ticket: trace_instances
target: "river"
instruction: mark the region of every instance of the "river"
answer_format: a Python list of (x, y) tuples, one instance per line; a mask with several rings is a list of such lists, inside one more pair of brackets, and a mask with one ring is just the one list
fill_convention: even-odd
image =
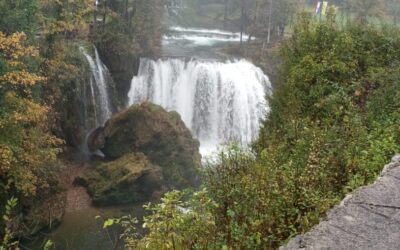
[[(258, 135), (260, 121), (268, 111), (268, 106), (265, 100), (265, 96), (271, 93), (271, 85), (267, 76), (257, 67), (247, 60), (232, 57), (222, 52), (222, 48), (226, 45), (240, 42), (240, 34), (222, 30), (171, 26), (163, 37), (161, 55), (157, 58), (142, 58), (138, 74), (133, 78), (128, 96), (129, 105), (147, 100), (160, 105), (169, 110), (174, 110), (178, 112), (187, 126), (200, 142), (202, 156), (211, 155), (220, 145), (234, 141), (238, 142), (244, 147)], [(144, 213), (140, 204), (136, 206), (109, 208), (97, 208), (90, 206), (77, 210), (67, 211), (61, 225), (25, 249), (36, 249), (43, 244), (43, 239), (51, 239), (55, 244), (55, 249), (111, 249), (118, 233), (114, 231), (108, 232), (102, 229), (102, 222), (104, 218), (116, 217), (129, 213), (140, 217)], [(96, 50), (96, 58), (91, 58), (86, 51), (82, 50), (93, 72), (88, 92), (93, 103), (104, 103), (104, 107), (97, 110), (92, 108), (93, 113), (90, 117), (99, 117), (100, 122), (95, 122), (96, 126), (110, 116), (109, 100), (102, 100), (108, 97), (105, 76), (108, 71), (99, 59)], [(89, 131), (94, 128), (90, 127), (85, 128)], [(96, 105), (88, 103), (88, 107)], [(101, 219), (95, 219), (99, 214)], [(243, 39), (248, 39), (244, 34)]]

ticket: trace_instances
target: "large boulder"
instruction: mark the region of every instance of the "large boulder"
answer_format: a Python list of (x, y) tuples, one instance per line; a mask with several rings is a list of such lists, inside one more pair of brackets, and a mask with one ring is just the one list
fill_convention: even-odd
[(97, 205), (106, 205), (125, 204), (135, 202), (139, 202), (151, 199), (154, 192), (157, 192), (162, 189), (163, 183), (163, 178), (161, 168), (158, 166), (151, 164), (145, 155), (141, 153), (131, 153), (125, 155), (118, 159), (113, 161), (100, 164), (90, 169), (82, 176), (76, 179), (77, 182), (86, 187), (93, 201)]
[(109, 158), (116, 159), (132, 152), (143, 152), (153, 164), (159, 165), (162, 169), (163, 175), (170, 187), (177, 188), (187, 187), (197, 183), (197, 169), (200, 164), (201, 158), (199, 151), (199, 142), (193, 138), (191, 133), (184, 123), (181, 119), (179, 114), (175, 112), (167, 112), (160, 106), (149, 103), (143, 103), (139, 105), (134, 105), (127, 109), (115, 115), (108, 121), (103, 129), (99, 129), (90, 138), (89, 143), (93, 151), (99, 149)]

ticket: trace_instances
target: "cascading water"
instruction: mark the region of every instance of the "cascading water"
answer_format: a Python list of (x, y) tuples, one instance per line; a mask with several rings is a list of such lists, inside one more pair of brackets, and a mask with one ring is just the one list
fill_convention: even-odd
[(246, 145), (258, 135), (260, 121), (268, 110), (264, 96), (270, 92), (271, 85), (267, 76), (257, 67), (245, 60), (240, 60), (224, 62), (191, 60), (187, 61), (179, 59), (160, 59), (156, 61), (142, 58), (138, 75), (133, 78), (128, 96), (130, 104), (139, 103), (143, 101), (150, 101), (160, 105), (169, 110), (175, 110), (180, 114), (184, 122), (191, 130), (195, 137), (199, 139), (202, 153), (206, 154), (213, 150), (221, 143), (233, 141)]
[(89, 65), (91, 70), (90, 85), (90, 94), (85, 96), (90, 98), (84, 101), (86, 108), (90, 105), (86, 102), (88, 101), (92, 102), (89, 104), (94, 107), (93, 110), (93, 121), (91, 127), (92, 129), (103, 125), (110, 118), (112, 114), (112, 110), (110, 102), (109, 91), (109, 85), (112, 80), (108, 70), (101, 60), (97, 50), (94, 46), (95, 58), (94, 60), (83, 47), (80, 47), (80, 51), (85, 57)]
[(80, 47), (80, 51), (86, 59), (90, 68), (90, 77), (88, 82), (83, 82), (80, 88), (81, 98), (83, 105), (83, 120), (85, 133), (86, 135), (81, 147), (81, 151), (86, 154), (90, 153), (87, 146), (87, 141), (88, 137), (93, 130), (100, 126), (103, 126), (106, 121), (112, 116), (112, 107), (109, 93), (112, 88), (113, 81), (107, 68), (100, 59), (97, 49), (94, 47), (95, 59), (87, 52), (85, 48)]
[[(240, 33), (237, 33), (220, 30), (216, 30), (193, 28), (186, 28), (176, 26), (168, 28), (171, 34), (163, 35), (164, 42), (172, 40), (184, 40), (192, 42), (196, 46), (202, 46), (206, 45), (211, 46), (217, 43), (236, 42), (240, 42), (240, 37), (241, 37)], [(250, 37), (246, 34), (242, 34), (242, 39), (246, 41)]]

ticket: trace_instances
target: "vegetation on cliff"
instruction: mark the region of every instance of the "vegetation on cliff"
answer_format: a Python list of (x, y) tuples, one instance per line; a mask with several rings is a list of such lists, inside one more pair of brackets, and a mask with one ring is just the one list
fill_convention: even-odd
[[(273, 96), (269, 99), (271, 111), (263, 124), (259, 139), (253, 144), (253, 153), (247, 153), (235, 148), (222, 152), (217, 160), (205, 169), (204, 190), (191, 195), (175, 192), (166, 195), (161, 204), (147, 207), (152, 214), (146, 217), (144, 227), (149, 229), (150, 233), (143, 236), (125, 234), (128, 247), (134, 248), (146, 246), (162, 249), (264, 249), (277, 248), (292, 236), (307, 231), (323, 217), (326, 211), (343, 198), (345, 194), (358, 187), (372, 182), (392, 156), (400, 151), (400, 131), (397, 124), (399, 120), (400, 38), (397, 27), (378, 27), (364, 23), (349, 24), (343, 27), (335, 22), (334, 16), (330, 16), (326, 21), (316, 21), (303, 15), (298, 21), (292, 37), (280, 49), (283, 62), (281, 80), (276, 85)], [(209, 225), (204, 228), (197, 225)]]
[[(33, 197), (40, 193), (44, 197), (53, 191), (49, 188), (56, 181), (50, 168), (54, 167), (57, 154), (62, 141), (50, 133), (48, 115), (51, 108), (41, 101), (41, 84), (46, 83), (46, 78), (37, 70), (38, 56), (38, 50), (32, 46), (28, 45), (27, 38), (24, 33), (14, 33), (8, 36), (0, 32), (0, 68), (1, 74), (0, 83), (0, 208), (1, 215), (3, 213), (7, 200), (13, 196), (19, 197), (19, 208), (29, 209), (34, 201)], [(25, 232), (23, 220), (18, 224), (14, 224), (13, 231), (20, 233)]]
[[(12, 211), (8, 211), (10, 215), (7, 220), (0, 219), (0, 238), (7, 237), (7, 242), (16, 236), (35, 234), (40, 229), (52, 225), (54, 219), (38, 210), (46, 211), (42, 205), (48, 202), (54, 205), (58, 202), (57, 211), (57, 221), (62, 215), (62, 197), (57, 196), (60, 190), (56, 176), (59, 166), (57, 159), (65, 140), (70, 145), (77, 145), (76, 135), (79, 131), (80, 119), (76, 99), (77, 86), (85, 79), (88, 68), (79, 50), (79, 46), (91, 42), (99, 43), (103, 40), (95, 40), (97, 36), (114, 38), (120, 36), (127, 36), (126, 45), (133, 44), (132, 39), (137, 40), (139, 45), (133, 53), (137, 56), (152, 50), (160, 43), (161, 35), (159, 31), (161, 27), (161, 19), (143, 15), (143, 11), (155, 11), (160, 9), (157, 0), (145, 1), (125, 1), (125, 9), (113, 8), (122, 1), (93, 1), (89, 0), (79, 1), (17, 0), (0, 0), (0, 7), (0, 94), (0, 212), (1, 218), (10, 208), (6, 200), (15, 201)], [(113, 48), (103, 45), (104, 51), (111, 51), (122, 55), (127, 46)], [(114, 29), (113, 24), (123, 27), (129, 26), (130, 30)], [(132, 20), (128, 25), (121, 20), (128, 16)], [(50, 201), (51, 197), (59, 198)], [(115, 64), (112, 60), (107, 63)], [(156, 12), (160, 18), (160, 12)]]
[[(124, 238), (128, 249), (263, 249), (276, 248), (294, 235), (307, 231), (323, 217), (326, 211), (352, 190), (373, 181), (383, 166), (393, 154), (400, 151), (400, 131), (398, 125), (400, 118), (400, 37), (397, 25), (399, 6), (396, 1), (386, 0), (389, 15), (395, 26), (378, 25), (375, 18), (383, 13), (383, 1), (359, 0), (337, 2), (338, 6), (347, 6), (349, 11), (341, 13), (342, 20), (354, 17), (357, 22), (337, 22), (332, 10), (326, 18), (300, 17), (291, 37), (279, 48), (282, 64), (273, 95), (269, 100), (271, 111), (263, 123), (259, 138), (252, 146), (252, 152), (244, 152), (235, 146), (220, 153), (219, 157), (205, 166), (203, 188), (199, 192), (174, 191), (166, 194), (159, 204), (145, 206), (149, 213), (144, 219), (145, 236), (136, 232), (137, 221), (128, 217), (118, 220), (125, 228)], [(101, 55), (113, 74), (121, 97), (126, 93), (139, 56), (153, 54), (160, 49), (162, 4), (171, 4), (166, 0), (107, 0), (99, 1), (83, 0), (0, 0), (0, 147), (0, 249), (12, 249), (18, 245), (12, 241), (22, 235), (33, 235), (62, 216), (62, 199), (56, 175), (58, 170), (57, 157), (65, 139), (70, 146), (80, 144), (74, 138), (78, 132), (79, 112), (74, 98), (79, 81), (84, 80), (87, 69), (78, 49), (80, 45), (92, 43), (98, 46)], [(173, 121), (163, 122), (164, 113), (155, 106), (149, 105), (143, 110), (130, 109), (116, 116), (113, 121), (135, 125), (122, 131), (111, 121), (104, 129), (102, 149), (113, 161), (96, 166), (96, 170), (86, 176), (88, 189), (99, 203), (107, 199), (129, 201), (144, 200), (114, 188), (130, 186), (127, 191), (143, 191), (148, 198), (161, 185), (153, 180), (161, 176), (179, 189), (195, 179), (194, 165), (199, 163), (198, 143), (187, 138), (190, 134), (175, 113), (169, 113)], [(262, 58), (265, 43), (283, 38), (294, 9), (293, 0), (280, 1), (275, 7), (268, 0), (215, 0), (225, 13), (212, 19), (233, 22), (241, 31), (260, 38), (262, 44), (256, 44), (257, 52)], [(204, 0), (191, 0), (198, 13), (206, 12)], [(144, 181), (156, 185), (156, 189), (142, 190), (142, 176), (150, 177)], [(151, 124), (136, 123), (138, 117), (147, 115)], [(53, 209), (47, 203), (57, 208), (57, 218), (48, 215)], [(274, 18), (279, 9), (286, 9), (284, 15)], [(156, 127), (151, 133), (142, 132), (151, 125)], [(133, 113), (135, 120), (124, 119)], [(136, 150), (145, 152), (146, 156), (136, 154)]]

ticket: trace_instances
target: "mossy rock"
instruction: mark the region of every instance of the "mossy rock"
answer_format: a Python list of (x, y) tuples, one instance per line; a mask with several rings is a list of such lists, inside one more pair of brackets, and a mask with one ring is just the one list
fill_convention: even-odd
[(143, 152), (153, 164), (159, 165), (162, 169), (164, 177), (171, 188), (183, 188), (192, 186), (198, 183), (197, 176), (197, 170), (200, 165), (201, 157), (199, 151), (199, 142), (193, 138), (191, 133), (182, 120), (180, 116), (177, 112), (167, 112), (161, 106), (146, 102), (139, 105), (134, 105), (113, 116), (106, 124), (102, 131), (91, 137), (91, 141), (104, 142), (104, 146), (97, 143), (91, 143), (98, 148), (91, 147), (92, 149), (101, 149), (104, 154), (108, 157), (114, 159), (118, 158), (133, 152)]
[(153, 193), (160, 190), (163, 184), (163, 178), (161, 168), (151, 163), (143, 153), (130, 153), (110, 162), (100, 164), (88, 170), (83, 176), (76, 180), (78, 182), (86, 187), (95, 205), (109, 205), (133, 203), (145, 201), (151, 199)]

